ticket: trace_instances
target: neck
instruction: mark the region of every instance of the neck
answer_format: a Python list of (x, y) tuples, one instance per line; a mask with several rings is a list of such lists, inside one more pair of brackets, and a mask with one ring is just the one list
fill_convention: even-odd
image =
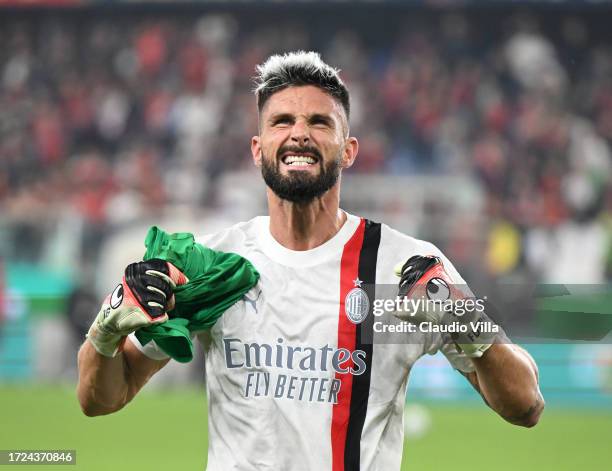
[(300, 204), (290, 202), (279, 198), (268, 187), (267, 195), (270, 218), (270, 233), (280, 244), (289, 249), (299, 251), (309, 250), (321, 245), (330, 239), (340, 230), (346, 219), (346, 214), (339, 207), (339, 182), (321, 197), (308, 203)]

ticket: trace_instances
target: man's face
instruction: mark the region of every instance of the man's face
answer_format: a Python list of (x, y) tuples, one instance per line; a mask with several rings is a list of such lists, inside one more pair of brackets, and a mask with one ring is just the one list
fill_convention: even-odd
[(255, 164), (261, 167), (263, 177), (267, 185), (278, 197), (292, 202), (307, 203), (321, 196), (337, 183), (341, 169), (352, 165), (357, 149), (357, 139), (348, 137), (348, 125), (343, 108), (334, 98), (315, 86), (288, 87), (272, 95), (266, 103), (260, 115), (260, 135), (253, 138), (251, 147)]

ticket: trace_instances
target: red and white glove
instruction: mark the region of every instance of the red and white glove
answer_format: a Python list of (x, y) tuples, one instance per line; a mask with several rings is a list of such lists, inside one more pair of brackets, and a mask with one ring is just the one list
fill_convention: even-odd
[(469, 357), (477, 358), (482, 356), (494, 341), (494, 335), (483, 328), (484, 323), (490, 326), (492, 321), (484, 313), (482, 301), (478, 303), (467, 286), (454, 284), (452, 278), (445, 269), (440, 258), (435, 256), (424, 256), (416, 255), (400, 266), (396, 267), (396, 275), (400, 277), (398, 296), (421, 301), (417, 310), (399, 311), (394, 314), (402, 320), (414, 323), (427, 322), (438, 325), (461, 324), (461, 331), (452, 333), (451, 338), (460, 351)]
[(97, 351), (102, 355), (113, 358), (121, 349), (125, 337), (136, 330), (146, 326), (165, 322), (168, 318), (167, 311), (174, 308), (174, 288), (188, 282), (187, 277), (171, 263), (158, 259), (152, 259), (147, 261), (132, 263), (126, 269), (122, 281), (105, 299), (99, 312), (89, 330), (87, 338)]

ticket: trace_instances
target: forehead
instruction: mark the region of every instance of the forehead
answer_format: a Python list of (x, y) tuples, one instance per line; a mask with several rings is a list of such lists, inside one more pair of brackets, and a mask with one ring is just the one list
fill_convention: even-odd
[(270, 96), (262, 111), (262, 115), (269, 116), (275, 114), (303, 114), (307, 115), (316, 114), (325, 114), (342, 116), (343, 110), (341, 104), (333, 97), (318, 87), (310, 85), (304, 86), (294, 86), (288, 87)]

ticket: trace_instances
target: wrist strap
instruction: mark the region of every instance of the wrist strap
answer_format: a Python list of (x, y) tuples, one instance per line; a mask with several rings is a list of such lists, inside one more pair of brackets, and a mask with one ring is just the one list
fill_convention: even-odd
[(114, 358), (119, 352), (123, 350), (123, 345), (126, 337), (116, 334), (108, 333), (98, 330), (93, 324), (86, 336), (87, 340), (91, 343), (98, 353), (109, 358)]

